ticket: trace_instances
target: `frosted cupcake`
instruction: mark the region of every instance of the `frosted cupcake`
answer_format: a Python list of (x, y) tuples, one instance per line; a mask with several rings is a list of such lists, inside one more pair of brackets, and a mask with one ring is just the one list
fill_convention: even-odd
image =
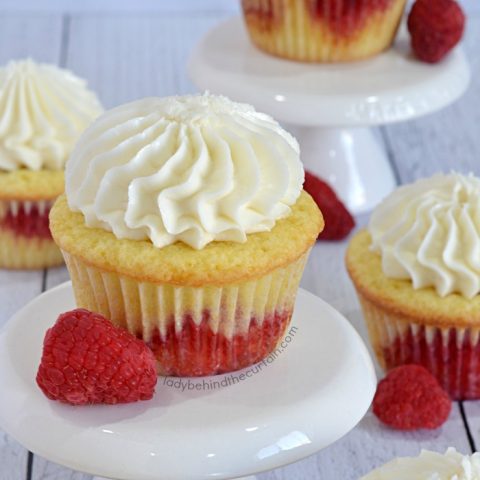
[(86, 88), (85, 82), (69, 72), (48, 64), (36, 64), (31, 59), (10, 63), (0, 70), (0, 268), (41, 268), (57, 265), (63, 262), (62, 256), (51, 237), (48, 225), (48, 213), (53, 202), (64, 190), (64, 164), (80, 134), (92, 120), (101, 113), (101, 107), (95, 95)]
[(321, 214), (312, 199), (302, 189), (303, 171), (297, 142), (272, 119), (247, 105), (234, 103), (223, 97), (205, 96), (149, 98), (121, 106), (104, 114), (81, 137), (66, 167), (66, 194), (55, 203), (50, 216), (52, 235), (64, 254), (78, 305), (100, 313), (144, 340), (153, 350), (158, 361), (158, 372), (165, 375), (198, 376), (236, 370), (261, 360), (273, 350), (289, 323), (300, 278), (309, 252), (323, 226)]
[(463, 455), (452, 448), (448, 448), (445, 454), (423, 450), (418, 457), (409, 457), (397, 458), (386, 464), (376, 469), (359, 480), (424, 480), (430, 479), (441, 480), (480, 480), (480, 453), (475, 453), (472, 455)]
[(353, 238), (348, 248), (346, 261), (348, 270), (356, 288), (363, 310), (373, 347), (381, 365), (387, 369), (403, 364), (415, 363), (423, 365), (435, 375), (443, 387), (455, 399), (480, 398), (480, 179), (453, 173), (448, 175), (440, 174), (397, 189), (374, 210), (368, 229), (360, 232)]
[(251, 38), (255, 45), (266, 52), (280, 57), (307, 62), (337, 62), (363, 59), (379, 53), (389, 47), (393, 41), (405, 6), (406, 0), (241, 0), (246, 25)]

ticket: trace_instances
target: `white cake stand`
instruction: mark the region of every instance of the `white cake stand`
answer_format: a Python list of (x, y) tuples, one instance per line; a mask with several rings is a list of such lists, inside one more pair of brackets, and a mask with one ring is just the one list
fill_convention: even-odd
[[(292, 327), (275, 355), (267, 358), (261, 367), (250, 368), (230, 374), (193, 379), (179, 379), (160, 377), (153, 400), (129, 405), (74, 407), (48, 400), (34, 383), (45, 333), (59, 313), (75, 307), (70, 283), (66, 283), (38, 297), (14, 316), (0, 334), (0, 427), (31, 451), (59, 464), (95, 475), (124, 480), (169, 480), (234, 478), (276, 468), (312, 454), (334, 442), (354, 427), (366, 412), (374, 394), (376, 382), (373, 366), (364, 344), (349, 322), (325, 302), (303, 290), (299, 291)], [(215, 380), (221, 386), (213, 388)]]
[(401, 31), (393, 48), (370, 60), (350, 63), (329, 65), (299, 63), (280, 59), (263, 53), (251, 44), (241, 18), (233, 18), (213, 28), (201, 41), (191, 55), (188, 66), (189, 75), (200, 89), (224, 94), (236, 100), (250, 103), (295, 128), (288, 127), (298, 138), (302, 151), (302, 159), (307, 168), (330, 182), (352, 211), (358, 213), (369, 210), (394, 188), (395, 180), (385, 152), (367, 127), (412, 119), (443, 108), (459, 97), (469, 85), (470, 71), (463, 51), (459, 47), (442, 62), (436, 65), (421, 63), (411, 56), (407, 31)]

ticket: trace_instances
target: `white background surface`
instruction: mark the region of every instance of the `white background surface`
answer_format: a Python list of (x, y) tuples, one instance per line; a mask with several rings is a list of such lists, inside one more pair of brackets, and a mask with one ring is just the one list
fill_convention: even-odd
[[(112, 0), (28, 1), (0, 0), (0, 63), (29, 55), (36, 59), (65, 65), (87, 79), (107, 107), (145, 95), (164, 95), (195, 91), (185, 74), (184, 65), (191, 48), (208, 28), (238, 9), (235, 0), (119, 1)], [(480, 1), (464, 0), (470, 16), (464, 45), (472, 66), (473, 80), (469, 91), (459, 102), (439, 113), (419, 120), (382, 128), (377, 131), (396, 173), (398, 184), (439, 171), (453, 169), (480, 174), (480, 50)], [(373, 415), (368, 414), (356, 429), (334, 445), (302, 462), (262, 475), (260, 480), (355, 480), (372, 468), (398, 455), (416, 455), (422, 447), (441, 451), (452, 445), (466, 454), (480, 444), (480, 402), (455, 403), (449, 421), (439, 430), (408, 433), (391, 431), (381, 426)], [(343, 266), (345, 242), (317, 244), (309, 261), (302, 283), (303, 287), (322, 297), (347, 316), (361, 333), (365, 334), (358, 303)], [(0, 433), (0, 480), (88, 480), (89, 477), (31, 456), (11, 438)], [(43, 290), (68, 278), (64, 268), (43, 272), (24, 273), (0, 272), (0, 324), (4, 323), (10, 315)], [(358, 219), (359, 225), (364, 224), (367, 216)], [(188, 460), (188, 445), (184, 456)]]
[[(170, 11), (216, 11), (235, 12), (239, 11), (240, 0), (1, 0), (1, 8), (9, 11), (37, 12), (41, 11), (48, 12), (78, 12), (93, 11), (98, 12), (102, 11), (106, 12), (119, 11), (137, 12), (146, 11), (151, 12)], [(478, 0), (457, 0), (465, 8), (470, 12), (479, 11), (480, 7)]]

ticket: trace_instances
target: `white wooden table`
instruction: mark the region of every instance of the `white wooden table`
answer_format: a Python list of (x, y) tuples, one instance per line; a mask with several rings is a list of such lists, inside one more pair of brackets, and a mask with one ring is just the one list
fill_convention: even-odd
[[(132, 99), (149, 95), (166, 95), (196, 91), (185, 74), (185, 62), (190, 50), (204, 32), (217, 22), (235, 12), (238, 7), (234, 0), (181, 0), (174, 2), (155, 0), (103, 0), (68, 0), (0, 0), (0, 65), (11, 59), (28, 56), (67, 67), (86, 78), (107, 108)], [(417, 121), (378, 129), (379, 136), (387, 151), (399, 184), (442, 170), (455, 170), (480, 174), (480, 8), (477, 0), (464, 0), (469, 16), (465, 47), (472, 66), (473, 80), (469, 91), (459, 102), (441, 112)], [(381, 426), (370, 412), (352, 432), (329, 448), (299, 463), (260, 475), (260, 479), (267, 480), (356, 480), (363, 474), (395, 456), (417, 454), (422, 447), (442, 451), (452, 445), (464, 453), (473, 452), (480, 443), (480, 402), (456, 402), (447, 424), (438, 430), (407, 433), (392, 431)], [(322, 297), (344, 314), (365, 338), (365, 331), (355, 293), (343, 266), (343, 260), (346, 242), (317, 244), (310, 259), (302, 283), (303, 287)], [(90, 476), (68, 470), (29, 453), (11, 438), (0, 432), (0, 480), (90, 480)], [(0, 327), (17, 310), (39, 293), (68, 279), (66, 270), (61, 268), (30, 273), (0, 271)], [(368, 217), (360, 217), (357, 224), (364, 225)]]

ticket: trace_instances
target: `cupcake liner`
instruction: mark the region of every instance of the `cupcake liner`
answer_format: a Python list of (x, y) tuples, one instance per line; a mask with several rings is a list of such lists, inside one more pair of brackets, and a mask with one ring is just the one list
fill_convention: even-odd
[(0, 268), (19, 269), (37, 269), (61, 265), (63, 261), (62, 254), (51, 237), (48, 227), (48, 214), (52, 202), (48, 200), (33, 201), (3, 200), (0, 204)]
[(115, 324), (124, 328), (145, 341), (153, 350), (157, 358), (158, 372), (163, 375), (188, 376), (210, 375), (240, 369), (259, 361), (272, 352), (289, 324), (300, 279), (309, 252), (291, 264), (274, 270), (262, 277), (235, 284), (197, 287), (142, 282), (88, 265), (83, 260), (64, 251), (65, 260), (71, 276), (77, 305), (102, 314)]
[(394, 39), (405, 5), (405, 0), (358, 0), (353, 8), (351, 0), (325, 0), (316, 2), (304, 0), (242, 0), (242, 6), (248, 31), (252, 40), (256, 46), (270, 54), (294, 60), (310, 62), (327, 62), (350, 61), (369, 57), (382, 51), (390, 46)]
[(373, 348), (380, 364), (384, 369), (388, 370), (401, 365), (413, 363), (423, 365), (436, 377), (442, 386), (453, 399), (476, 399), (480, 397), (480, 328), (471, 328), (441, 327), (419, 324), (401, 316), (393, 314), (378, 306), (359, 294), (359, 298)]

